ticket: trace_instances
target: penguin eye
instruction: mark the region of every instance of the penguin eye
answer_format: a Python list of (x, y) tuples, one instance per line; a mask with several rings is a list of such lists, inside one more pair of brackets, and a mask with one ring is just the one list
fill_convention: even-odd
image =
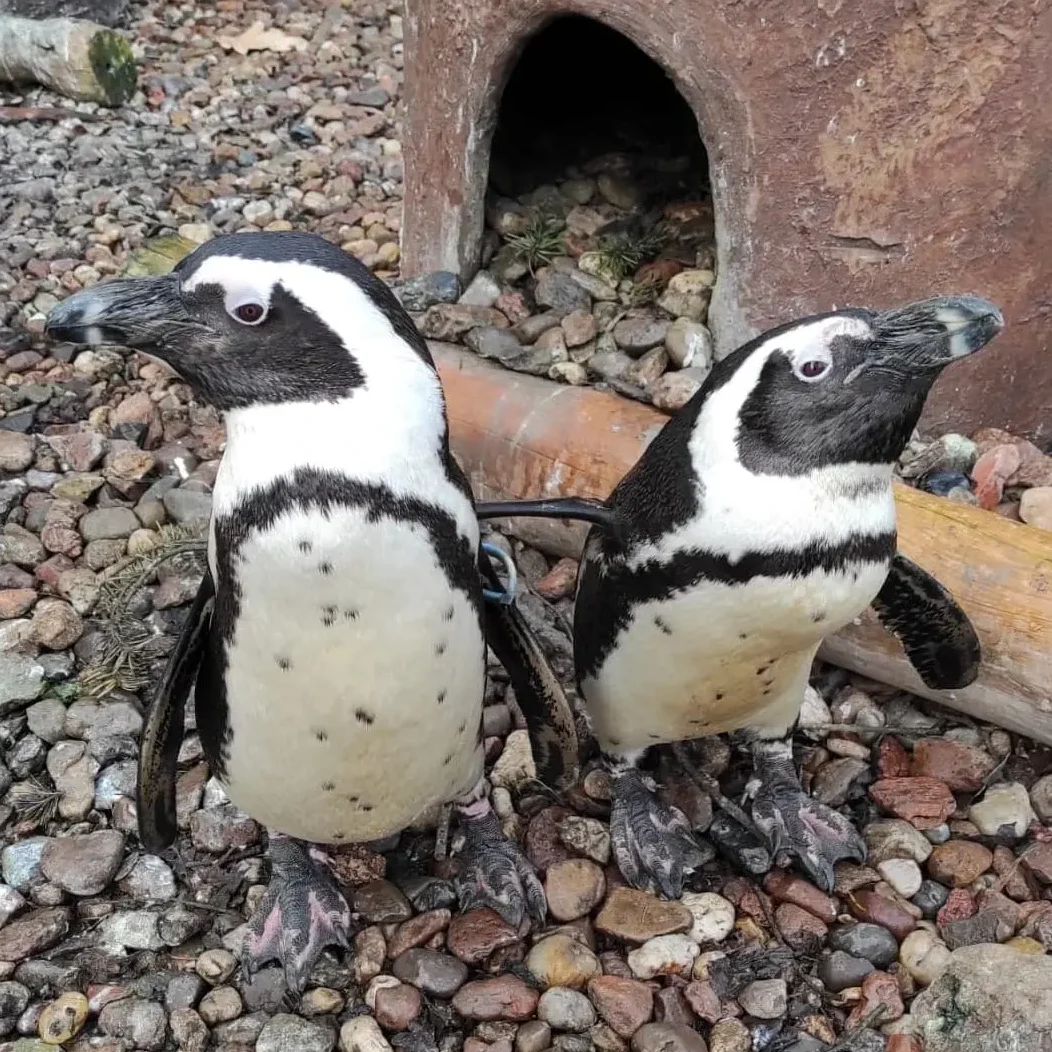
[(266, 307), (261, 303), (254, 301), (245, 301), (234, 306), (230, 312), (235, 319), (247, 325), (256, 325), (263, 321), (267, 312)]
[(811, 359), (805, 361), (799, 365), (796, 371), (798, 376), (802, 379), (808, 382), (814, 382), (820, 379), (827, 373), (830, 368), (830, 363), (822, 359)]

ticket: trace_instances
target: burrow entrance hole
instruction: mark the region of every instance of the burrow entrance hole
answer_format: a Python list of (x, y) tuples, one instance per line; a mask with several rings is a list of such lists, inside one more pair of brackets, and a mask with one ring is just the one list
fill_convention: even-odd
[(645, 265), (672, 260), (684, 267), (715, 270), (715, 239), (708, 159), (693, 112), (664, 70), (624, 35), (590, 18), (574, 15), (557, 18), (527, 42), (502, 93), (491, 149), (483, 263), (519, 260), (535, 269), (554, 254), (580, 259), (585, 252), (600, 253), (583, 264), (602, 270), (613, 284), (626, 280), (647, 285), (663, 268)]

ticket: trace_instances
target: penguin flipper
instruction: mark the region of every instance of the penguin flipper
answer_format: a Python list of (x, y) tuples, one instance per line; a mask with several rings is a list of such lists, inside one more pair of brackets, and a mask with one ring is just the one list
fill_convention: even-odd
[(517, 500), (477, 502), (475, 506), (476, 515), (479, 520), (519, 517), (540, 517), (561, 520), (574, 520), (585, 521), (600, 527), (606, 533), (618, 539), (621, 534), (621, 521), (616, 511), (605, 502), (594, 498), (569, 497), (535, 500)]
[[(562, 687), (551, 668), (536, 638), (516, 604), (486, 602), (485, 609), (487, 642), (508, 673), (516, 700), (525, 720), (539, 780), (553, 788), (563, 788), (577, 778), (578, 744), (574, 716)], [(487, 552), (480, 547), (478, 559), (479, 569), (484, 585), (496, 591), (502, 591), (503, 587)]]
[(900, 640), (910, 661), (926, 685), (933, 689), (960, 689), (974, 682), (980, 672), (981, 648), (977, 634), (967, 615), (946, 588), (931, 575), (900, 553), (896, 553), (887, 577), (872, 605), (883, 625)]
[(183, 733), (186, 700), (200, 664), (214, 604), (214, 585), (210, 572), (206, 570), (188, 617), (146, 714), (138, 759), (137, 810), (140, 839), (147, 850), (156, 854), (166, 849), (174, 841), (177, 831), (176, 804), (176, 766)]

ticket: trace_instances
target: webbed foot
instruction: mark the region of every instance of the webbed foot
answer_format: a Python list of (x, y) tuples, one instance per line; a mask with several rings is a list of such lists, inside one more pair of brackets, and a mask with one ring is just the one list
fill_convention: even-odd
[(504, 834), (496, 814), (491, 809), (487, 797), (468, 804), (457, 804), (465, 842), (460, 854), (461, 867), (456, 883), (462, 911), (478, 907), (490, 907), (508, 923), (516, 928), (527, 914), (539, 925), (544, 923), (547, 915), (547, 905), (543, 887), (533, 868), (517, 844)]
[(258, 909), (249, 923), (249, 935), (244, 948), (243, 967), (248, 978), (266, 962), (274, 959), (283, 967), (288, 989), (296, 994), (302, 991), (314, 966), (326, 948), (335, 945), (348, 949), (352, 922), (351, 909), (321, 852), (285, 836), (272, 835), (270, 839), (271, 881)]
[(867, 855), (865, 842), (846, 817), (833, 809), (812, 799), (802, 789), (793, 766), (791, 744), (786, 741), (757, 742), (753, 750), (756, 775), (759, 784), (753, 800), (752, 813), (755, 824), (770, 846), (773, 858), (781, 852), (796, 856), (814, 883), (827, 893), (833, 890), (835, 879), (834, 866), (841, 860), (855, 860), (863, 864)]
[(659, 891), (669, 899), (678, 899), (682, 894), (685, 877), (711, 860), (714, 855), (711, 845), (696, 838), (685, 815), (678, 809), (663, 802), (633, 767), (612, 775), (610, 828), (613, 853), (622, 874), (631, 885), (640, 890)]

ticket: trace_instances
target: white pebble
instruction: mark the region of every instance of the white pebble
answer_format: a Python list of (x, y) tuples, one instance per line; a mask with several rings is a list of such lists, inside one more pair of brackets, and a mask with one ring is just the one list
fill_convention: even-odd
[(689, 974), (700, 951), (698, 946), (689, 936), (681, 934), (656, 936), (628, 954), (628, 965), (634, 976), (640, 979), (648, 980), (658, 975), (681, 974)]
[(951, 953), (947, 946), (934, 934), (925, 928), (921, 927), (912, 932), (902, 943), (899, 954), (900, 963), (918, 984), (925, 987), (929, 985), (942, 974), (948, 964)]
[(1035, 817), (1026, 788), (1018, 783), (1005, 783), (990, 787), (981, 801), (972, 805), (969, 811), (969, 818), (980, 830), (983, 835), (995, 837), (1002, 826), (1010, 826), (1018, 839), (1024, 836)]
[(681, 903), (688, 908), (694, 918), (694, 923), (688, 935), (696, 942), (701, 944), (722, 942), (733, 931), (735, 920), (735, 909), (732, 903), (720, 895), (712, 893), (688, 893), (682, 894)]
[(904, 898), (911, 899), (920, 889), (923, 878), (921, 871), (917, 863), (911, 859), (889, 859), (880, 863), (877, 867), (879, 873), (896, 892)]
[(392, 1052), (392, 1047), (383, 1034), (378, 1023), (372, 1016), (360, 1015), (350, 1020), (343, 1025), (340, 1032), (340, 1045), (342, 1052)]
[(402, 985), (401, 981), (392, 975), (381, 974), (373, 978), (366, 990), (365, 999), (367, 1005), (371, 1010), (375, 1010), (375, 1002), (377, 994), (381, 989), (388, 988), (394, 988)]

